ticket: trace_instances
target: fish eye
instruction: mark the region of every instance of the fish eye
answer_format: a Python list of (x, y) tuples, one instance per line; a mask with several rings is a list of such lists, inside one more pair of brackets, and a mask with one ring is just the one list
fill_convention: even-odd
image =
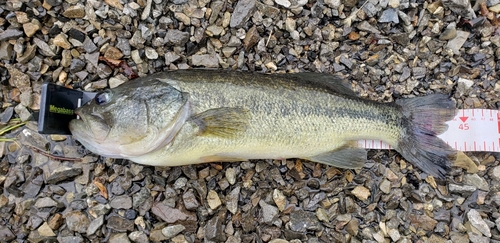
[(111, 95), (109, 91), (104, 91), (97, 94), (94, 99), (97, 105), (102, 105), (106, 104), (111, 101)]

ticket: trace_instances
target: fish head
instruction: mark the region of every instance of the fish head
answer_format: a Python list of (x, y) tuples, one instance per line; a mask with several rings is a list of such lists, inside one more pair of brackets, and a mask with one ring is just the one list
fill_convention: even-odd
[(169, 145), (191, 114), (191, 109), (188, 99), (188, 95), (168, 84), (157, 80), (150, 81), (132, 81), (115, 88), (98, 93), (92, 101), (74, 111), (81, 119), (75, 119), (70, 122), (69, 128), (75, 139), (82, 143), (86, 148), (95, 153), (103, 156), (115, 158), (131, 158), (142, 155)]

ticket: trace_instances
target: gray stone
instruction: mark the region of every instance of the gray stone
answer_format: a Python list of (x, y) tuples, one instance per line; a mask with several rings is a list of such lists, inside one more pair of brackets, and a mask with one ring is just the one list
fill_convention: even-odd
[(9, 72), (10, 76), (9, 83), (11, 86), (16, 87), (22, 92), (26, 92), (31, 90), (31, 83), (30, 79), (28, 75), (22, 72), (14, 66), (7, 64), (9, 65), (5, 65), (5, 66)]
[(168, 226), (162, 229), (162, 234), (167, 238), (165, 239), (170, 239), (174, 237), (186, 229), (185, 226), (178, 224), (179, 225), (174, 225)]
[(360, 30), (365, 31), (376, 34), (380, 34), (380, 31), (376, 28), (371, 25), (366, 21), (362, 21), (362, 22), (358, 24), (357, 28)]
[(448, 41), (447, 45), (446, 47), (452, 50), (455, 55), (459, 55), (460, 53), (460, 49), (463, 45), (467, 39), (469, 37), (470, 33), (465, 31), (457, 31), (457, 33), (456, 37)]
[(106, 227), (111, 229), (117, 232), (122, 232), (133, 231), (134, 229), (134, 221), (132, 220), (126, 219), (122, 217), (117, 215), (114, 215), (107, 218), (107, 223)]
[(75, 73), (81, 71), (85, 68), (86, 63), (83, 61), (79, 59), (73, 59), (71, 60), (70, 71), (71, 73)]
[(34, 45), (27, 44), (26, 48), (22, 56), (18, 56), (16, 59), (18, 62), (24, 64), (28, 62), (34, 58), (36, 54), (37, 46), (38, 45), (32, 44)]
[(84, 42), (83, 41), (83, 46), (84, 50), (88, 53), (92, 53), (99, 49), (98, 48), (88, 36), (86, 36)]
[(89, 212), (92, 212), (92, 215), (96, 215), (98, 216), (105, 215), (111, 210), (111, 206), (110, 208), (109, 204), (99, 204), (89, 209)]
[(46, 0), (46, 2), (50, 5), (56, 7), (54, 6), (58, 6), (62, 4), (63, 0)]
[(232, 214), (236, 214), (238, 210), (238, 201), (240, 194), (240, 189), (242, 189), (238, 186), (232, 190), (227, 196), (225, 201), (226, 203), (226, 207)]
[(225, 175), (229, 183), (229, 184), (234, 185), (236, 182), (236, 169), (234, 167), (230, 167), (226, 169)]
[[(479, 243), (488, 243), (492, 242), (489, 237), (485, 237), (480, 235), (478, 235), (472, 232), (468, 232), (469, 239), (470, 240), (466, 242)], [(454, 240), (453, 242), (455, 242)]]
[(414, 78), (416, 79), (425, 77), (425, 76), (427, 72), (427, 68), (425, 67), (414, 67), (412, 71), (413, 73)]
[(52, 57), (56, 55), (54, 52), (46, 42), (38, 38), (33, 38), (33, 41), (35, 44), (39, 49), (38, 49), (41, 54), (45, 56)]
[(16, 39), (20, 37), (24, 34), (23, 31), (16, 29), (8, 29), (0, 33), (0, 41), (9, 40), (11, 40)]
[(168, 65), (169, 65), (174, 62), (180, 59), (180, 56), (176, 54), (173, 52), (169, 52), (165, 53), (165, 64)]
[(473, 226), (478, 230), (484, 235), (488, 237), (491, 237), (491, 234), (489, 226), (486, 223), (481, 216), (478, 211), (474, 209), (469, 209), (471, 210), (467, 213), (467, 217), (472, 226)]
[(449, 184), (449, 188), (450, 192), (465, 193), (471, 193), (477, 190), (478, 189), (474, 186), (469, 185), (465, 185)]
[(120, 195), (122, 196), (117, 196), (111, 200), (110, 205), (112, 208), (121, 209), (128, 209), (132, 208), (132, 199), (127, 195)]
[(291, 2), (288, 0), (274, 0), (275, 3), (286, 8), (289, 8), (291, 6)]
[(458, 92), (461, 96), (468, 92), (474, 83), (472, 80), (470, 80), (463, 78), (459, 78), (457, 84), (457, 94)]
[(320, 231), (323, 227), (316, 217), (315, 213), (301, 210), (295, 210), (297, 211), (292, 211), (290, 214), (290, 229), (297, 232), (306, 232), (307, 230)]
[(213, 1), (211, 4), (212, 13), (209, 19), (209, 24), (211, 25), (219, 18), (219, 14), (222, 9), (223, 8), (225, 3), (222, 1)]
[(143, 10), (141, 14), (141, 20), (146, 20), (149, 16), (151, 12), (151, 10), (152, 0), (146, 0), (146, 5)]
[(44, 198), (40, 198), (36, 201), (35, 206), (36, 207), (38, 208), (53, 207), (57, 206), (57, 202), (51, 198), (49, 197), (42, 197)]
[(172, 3), (179, 5), (184, 4), (188, 2), (188, 0), (172, 0)]
[(380, 6), (375, 5), (371, 2), (369, 1), (365, 3), (363, 8), (362, 8), (367, 16), (369, 17), (373, 17), (379, 12)]
[(325, 4), (327, 4), (330, 8), (335, 9), (335, 10), (339, 8), (342, 2), (340, 1), (342, 0), (325, 0)]
[(225, 221), (225, 213), (221, 212), (217, 215), (216, 215), (209, 220), (208, 221), (205, 227), (205, 238), (208, 240), (218, 242), (224, 242), (226, 239), (225, 234), (223, 230), (223, 224)]
[(4, 226), (0, 226), (0, 241), (3, 242), (9, 242), (15, 239), (16, 237), (8, 227)]
[(84, 242), (84, 239), (80, 236), (65, 236), (61, 237), (61, 236), (57, 238), (59, 243), (79, 243)]
[(465, 184), (474, 186), (481, 190), (485, 191), (489, 191), (489, 186), (487, 181), (482, 177), (476, 174), (466, 174), (464, 177), (464, 182)]
[(220, 36), (224, 30), (225, 29), (221, 26), (215, 25), (211, 25), (207, 27), (206, 32), (209, 36), (214, 37)]
[(89, 225), (86, 232), (88, 236), (95, 234), (96, 231), (103, 225), (104, 221), (104, 217), (105, 216), (101, 215), (100, 216), (93, 220)]
[(348, 55), (341, 55), (340, 60), (339, 58), (340, 63), (341, 63), (347, 67), (347, 68), (352, 69), (353, 65), (353, 62), (346, 56)]
[(444, 7), (449, 9), (454, 12), (460, 16), (470, 19), (472, 19), (476, 18), (476, 15), (474, 11), (471, 6), (470, 1), (466, 0), (443, 0), (442, 3)]
[(398, 14), (396, 10), (392, 8), (390, 8), (383, 11), (378, 21), (382, 23), (385, 23), (392, 22), (396, 24), (400, 23), (399, 22), (399, 19)]
[(272, 19), (276, 18), (280, 15), (280, 11), (279, 8), (258, 2), (257, 3), (257, 7), (260, 12), (265, 16)]
[(449, 40), (455, 38), (457, 35), (456, 24), (457, 23), (453, 22), (449, 24), (448, 25), (444, 30), (439, 37), (439, 40)]
[(158, 58), (158, 54), (154, 48), (149, 47), (145, 47), (145, 54), (148, 59), (153, 60), (154, 60)]
[(90, 223), (88, 217), (80, 211), (75, 211), (68, 213), (66, 216), (66, 224), (69, 230), (75, 231), (81, 233), (86, 233), (88, 227)]
[(489, 174), (493, 180), (500, 181), (500, 166), (497, 166), (493, 167), (493, 169), (489, 170), (489, 171), (488, 175)]
[(326, 198), (326, 194), (323, 192), (319, 192), (314, 195), (305, 206), (304, 209), (309, 210), (313, 210), (318, 207), (318, 203), (322, 201)]
[(149, 243), (148, 237), (145, 232), (139, 231), (135, 231), (133, 232), (132, 232), (128, 235), (129, 239), (133, 241), (133, 242), (140, 243)]
[(391, 182), (389, 180), (385, 179), (384, 178), (380, 184), (380, 190), (385, 193), (388, 194), (391, 192)]
[(64, 166), (60, 166), (54, 170), (46, 180), (47, 185), (48, 184), (55, 184), (57, 183), (79, 175), (84, 171), (80, 168), (72, 168)]
[(10, 60), (10, 59), (12, 56), (13, 44), (12, 46), (9, 42), (5, 41), (0, 43), (0, 60)]
[(139, 49), (144, 48), (144, 44), (146, 40), (142, 37), (142, 35), (141, 31), (137, 30), (138, 31), (135, 31), (132, 37), (129, 41), (129, 44), (134, 47)]
[(184, 206), (185, 206), (187, 210), (197, 210), (200, 205), (192, 189), (190, 189), (184, 193), (182, 197), (183, 198)]
[(216, 54), (204, 54), (198, 55), (200, 54), (196, 54), (192, 56), (192, 65), (195, 66), (200, 66), (208, 68), (218, 68), (219, 66), (219, 59)]
[(95, 53), (86, 53), (85, 56), (85, 60), (89, 63), (94, 67), (98, 67), (99, 55), (101, 53), (97, 52), (93, 52)]
[(185, 188), (188, 181), (188, 179), (184, 177), (180, 177), (175, 181), (174, 185), (174, 189), (180, 189)]
[(152, 213), (160, 218), (167, 223), (175, 223), (179, 221), (196, 222), (197, 218), (196, 214), (195, 213), (175, 208), (170, 207), (161, 202), (157, 202), (159, 203), (155, 203), (151, 209)]
[(230, 25), (231, 28), (238, 28), (242, 27), (245, 22), (251, 17), (256, 9), (256, 0), (241, 0), (237, 2), (237, 3), (231, 16)]
[(124, 38), (117, 38), (117, 44), (114, 46), (117, 48), (121, 51), (123, 55), (128, 56), (131, 54), (131, 47), (129, 42), (128, 39)]
[(262, 222), (263, 222), (267, 224), (271, 224), (275, 219), (278, 216), (279, 212), (278, 208), (269, 204), (268, 204), (262, 200), (261, 201), (260, 199), (259, 204), (262, 210)]
[(111, 243), (130, 243), (130, 240), (128, 238), (126, 233), (117, 233), (115, 234), (111, 234), (111, 235), (108, 242)]
[(170, 45), (177, 46), (184, 46), (187, 42), (189, 39), (189, 33), (177, 30), (169, 30), (166, 35), (165, 38), (165, 43)]

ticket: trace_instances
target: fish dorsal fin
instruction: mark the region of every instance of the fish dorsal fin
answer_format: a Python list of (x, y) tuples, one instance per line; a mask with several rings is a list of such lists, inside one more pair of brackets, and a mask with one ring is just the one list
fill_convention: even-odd
[(339, 168), (354, 169), (361, 168), (365, 164), (367, 156), (367, 152), (365, 149), (357, 147), (350, 145), (353, 143), (342, 147), (333, 151), (328, 152), (307, 158), (308, 160), (329, 165), (334, 166)]
[(349, 83), (348, 83), (338, 76), (322, 73), (303, 72), (305, 73), (297, 73), (277, 74), (274, 75), (281, 75), (289, 77), (295, 81), (300, 82), (304, 82), (313, 87), (323, 88), (334, 92), (340, 94), (357, 97), (356, 93), (351, 89)]
[(199, 127), (199, 136), (205, 136), (210, 135), (227, 138), (234, 137), (241, 133), (245, 132), (249, 125), (250, 115), (248, 110), (241, 108), (234, 108), (224, 107), (222, 108), (210, 109), (196, 115), (192, 116), (191, 120)]

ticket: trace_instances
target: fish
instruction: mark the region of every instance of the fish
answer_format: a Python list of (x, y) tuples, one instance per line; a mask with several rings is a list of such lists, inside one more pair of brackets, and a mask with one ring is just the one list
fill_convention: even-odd
[(176, 166), (212, 162), (232, 162), (259, 159), (276, 159), (299, 158), (340, 168), (353, 169), (362, 168), (367, 160), (367, 150), (357, 146), (356, 140), (367, 139), (382, 140), (390, 145), (404, 158), (429, 175), (444, 179), (451, 168), (451, 162), (457, 152), (436, 136), (447, 130), (447, 122), (456, 115), (455, 102), (446, 94), (433, 94), (383, 103), (361, 98), (340, 78), (334, 74), (311, 73), (266, 74), (253, 72), (195, 69), (160, 72), (129, 81), (115, 88), (102, 91), (91, 101), (74, 111), (81, 118), (72, 120), (69, 125), (72, 136), (93, 153), (107, 157), (127, 159), (140, 164), (156, 166)]

